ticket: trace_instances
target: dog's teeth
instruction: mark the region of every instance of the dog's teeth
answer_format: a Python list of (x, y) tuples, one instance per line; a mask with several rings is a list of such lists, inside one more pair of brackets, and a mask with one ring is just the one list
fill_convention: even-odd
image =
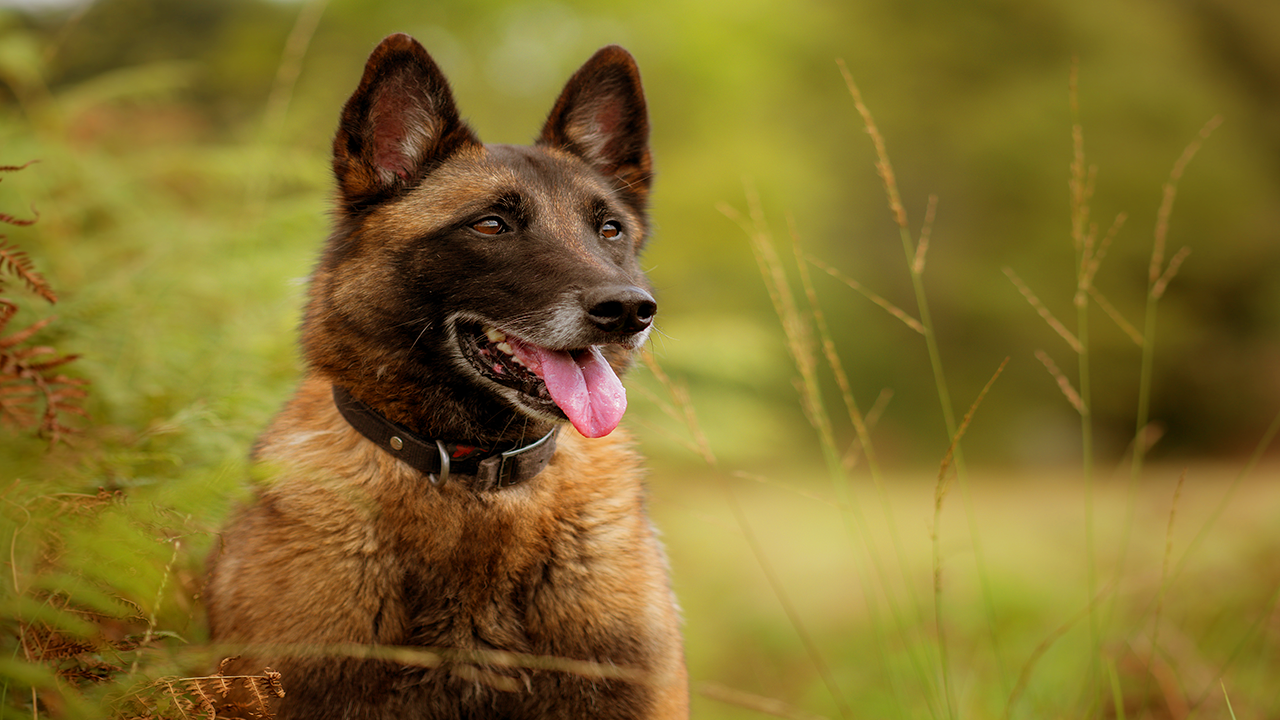
[(521, 360), (519, 356), (512, 354), (512, 361), (516, 364), (522, 367), (527, 367), (523, 361)]
[(495, 341), (497, 349), (508, 355), (513, 355), (513, 350), (509, 343), (505, 342), (499, 342)]
[[(487, 337), (491, 342), (498, 343), (506, 340), (506, 335), (502, 331), (490, 326), (485, 326), (484, 331)], [(510, 353), (509, 349), (503, 351)]]

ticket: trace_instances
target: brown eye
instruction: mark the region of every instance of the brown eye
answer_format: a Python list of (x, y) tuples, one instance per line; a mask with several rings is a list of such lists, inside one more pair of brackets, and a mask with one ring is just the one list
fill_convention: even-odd
[(606, 221), (601, 227), (600, 232), (600, 236), (605, 239), (615, 239), (622, 235), (622, 230), (620, 224), (615, 221)]
[(475, 231), (485, 235), (498, 235), (507, 231), (508, 229), (503, 221), (496, 217), (487, 217), (472, 224), (471, 227)]

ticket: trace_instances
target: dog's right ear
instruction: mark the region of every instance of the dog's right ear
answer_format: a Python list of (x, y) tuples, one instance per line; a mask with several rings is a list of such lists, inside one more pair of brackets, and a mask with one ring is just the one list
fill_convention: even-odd
[(409, 35), (395, 34), (383, 40), (369, 57), (359, 85), (344, 107), (334, 143), (333, 167), (344, 203), (348, 208), (355, 209), (414, 185), (430, 169), (465, 145), (480, 142), (471, 129), (461, 121), (447, 80), (425, 49)]

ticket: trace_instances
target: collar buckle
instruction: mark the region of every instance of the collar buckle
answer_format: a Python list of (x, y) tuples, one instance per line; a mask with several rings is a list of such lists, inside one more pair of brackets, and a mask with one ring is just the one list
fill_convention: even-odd
[[(541, 465), (546, 465), (542, 453), (536, 452), (549, 441), (554, 448), (554, 438), (559, 428), (554, 428), (541, 438), (528, 445), (508, 450), (480, 461), (475, 477), (481, 484), (500, 488), (518, 484), (527, 473), (531, 476), (541, 470)], [(537, 470), (530, 472), (537, 465)]]

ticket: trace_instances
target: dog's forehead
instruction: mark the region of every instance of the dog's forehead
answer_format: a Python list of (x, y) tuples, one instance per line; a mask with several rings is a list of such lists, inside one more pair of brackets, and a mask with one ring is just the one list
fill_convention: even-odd
[(538, 146), (485, 145), (465, 147), (429, 173), (420, 184), (400, 201), (392, 202), (375, 212), (383, 229), (407, 237), (454, 224), (472, 214), (486, 212), (497, 198), (517, 195), (544, 216), (580, 216), (583, 208), (604, 201), (622, 215), (632, 215), (631, 210), (622, 203), (611, 200), (616, 194), (606, 181), (575, 156), (565, 151)]

